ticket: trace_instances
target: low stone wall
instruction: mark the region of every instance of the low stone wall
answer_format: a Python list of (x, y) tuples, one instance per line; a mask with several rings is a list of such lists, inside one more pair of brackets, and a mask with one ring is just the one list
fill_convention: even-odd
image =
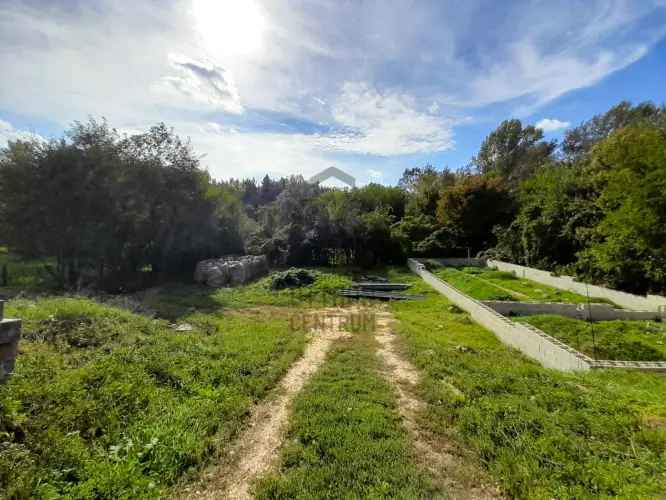
[(18, 347), (20, 336), (21, 324), (21, 320), (17, 319), (5, 319), (3, 306), (4, 302), (0, 300), (0, 382), (1, 384), (13, 370), (16, 358), (18, 354)]
[(474, 321), (491, 331), (504, 343), (519, 350), (546, 367), (565, 371), (578, 370), (589, 370), (593, 363), (592, 359), (530, 325), (526, 325), (513, 322), (482, 303), (464, 294), (427, 271), (424, 265), (413, 259), (408, 259), (408, 265), (410, 269), (454, 304), (468, 312)]
[(553, 302), (545, 303), (509, 301), (488, 301), (481, 302), (504, 316), (525, 316), (545, 314), (553, 314), (583, 320), (598, 321), (621, 320), (657, 320), (666, 319), (664, 312), (660, 313), (648, 311), (634, 311), (614, 308), (608, 304), (595, 303), (589, 304), (557, 303)]
[(549, 272), (496, 260), (488, 259), (487, 266), (501, 271), (512, 272), (515, 276), (538, 282), (552, 287), (577, 293), (585, 296), (589, 293), (590, 297), (606, 299), (622, 307), (639, 311), (666, 312), (666, 297), (654, 295), (642, 296), (619, 291), (595, 285), (588, 284), (575, 281), (573, 277), (567, 276), (554, 276)]

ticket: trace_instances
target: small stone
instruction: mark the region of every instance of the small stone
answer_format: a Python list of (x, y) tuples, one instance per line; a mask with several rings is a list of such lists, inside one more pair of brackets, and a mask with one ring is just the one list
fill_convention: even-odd
[(175, 329), (175, 331), (182, 332), (188, 331), (192, 331), (194, 329), (192, 325), (185, 323), (178, 325)]

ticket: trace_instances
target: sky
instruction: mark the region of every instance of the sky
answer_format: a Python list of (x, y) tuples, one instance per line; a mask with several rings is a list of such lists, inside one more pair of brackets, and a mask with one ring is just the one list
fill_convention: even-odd
[(190, 140), (203, 165), (216, 179), (300, 175), (307, 178), (332, 165), (354, 175), (360, 185), (369, 182), (396, 183), (404, 169), (427, 164), (455, 169), (468, 164), (484, 137), (504, 119), (513, 118), (542, 127), (548, 138), (558, 139), (568, 129), (621, 101), (666, 103), (666, 0), (411, 1), (407, 0), (229, 0), (0, 0), (0, 146), (22, 137), (59, 138), (72, 122), (103, 117), (120, 131), (131, 135), (162, 121)]

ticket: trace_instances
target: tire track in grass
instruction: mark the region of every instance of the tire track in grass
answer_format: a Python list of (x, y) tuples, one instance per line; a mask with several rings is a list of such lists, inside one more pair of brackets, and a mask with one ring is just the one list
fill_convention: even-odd
[(274, 395), (256, 406), (251, 413), (246, 429), (231, 448), (226, 458), (211, 472), (207, 473), (201, 483), (184, 488), (179, 498), (194, 498), (198, 499), (219, 498), (239, 500), (252, 498), (250, 487), (257, 478), (270, 470), (276, 460), (288, 420), (292, 401), (307, 382), (325, 361), (328, 352), (335, 341), (350, 335), (341, 329), (346, 325), (346, 313), (340, 309), (328, 309), (315, 312), (325, 318), (323, 328), (313, 329), (313, 336), (302, 357), (294, 363), (279, 384)]
[(458, 447), (452, 443), (436, 439), (424, 430), (419, 424), (418, 419), (424, 412), (426, 405), (421, 399), (414, 397), (413, 390), (420, 381), (420, 373), (411, 363), (401, 356), (395, 343), (395, 335), (391, 327), (395, 321), (390, 312), (381, 311), (376, 314), (375, 336), (380, 346), (377, 353), (386, 368), (385, 376), (393, 384), (397, 394), (399, 410), (405, 427), (411, 438), (421, 466), (426, 469), (435, 480), (441, 483), (441, 487), (446, 489), (448, 497), (463, 499), (484, 499), (503, 498), (498, 488), (491, 485), (489, 480), (485, 479), (485, 474), (467, 459), (463, 455)]
[(408, 433), (401, 424), (395, 393), (381, 371), (383, 367), (376, 353), (379, 346), (370, 327), (352, 328), (354, 332), (350, 339), (337, 342), (328, 357), (326, 363), (295, 400), (289, 432), (281, 453), (281, 465), (279, 471), (266, 476), (257, 484), (256, 495), (259, 500), (338, 498), (390, 498), (415, 499), (446, 498), (445, 492), (433, 485), (423, 470), (418, 467)]

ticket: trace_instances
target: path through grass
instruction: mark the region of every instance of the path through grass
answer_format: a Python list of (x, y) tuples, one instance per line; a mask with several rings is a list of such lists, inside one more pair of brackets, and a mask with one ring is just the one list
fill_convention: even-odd
[(261, 499), (294, 498), (304, 499), (321, 498), (431, 498), (438, 493), (422, 472), (416, 467), (407, 435), (401, 423), (393, 391), (378, 371), (381, 367), (375, 353), (377, 345), (370, 332), (357, 332), (351, 339), (342, 341), (331, 353), (327, 362), (295, 401), (291, 425), (282, 457), (280, 471), (261, 481), (257, 489), (257, 497)]

